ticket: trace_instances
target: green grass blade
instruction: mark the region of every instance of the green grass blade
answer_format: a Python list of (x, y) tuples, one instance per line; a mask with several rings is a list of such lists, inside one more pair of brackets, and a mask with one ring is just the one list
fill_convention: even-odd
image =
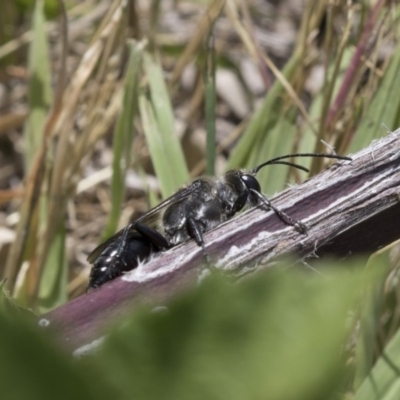
[(138, 78), (142, 61), (143, 45), (131, 42), (129, 45), (129, 52), (130, 52), (125, 81), (123, 99), (122, 110), (117, 122), (113, 145), (113, 171), (111, 187), (112, 189), (112, 207), (106, 227), (102, 235), (102, 241), (111, 236), (117, 229), (122, 204), (124, 199), (125, 189), (125, 176), (130, 164), (130, 155), (134, 133), (134, 128), (133, 124), (139, 95), (138, 90)]
[(205, 64), (204, 78), (205, 94), (205, 122), (207, 135), (206, 148), (206, 172), (210, 177), (215, 175), (216, 142), (216, 129), (215, 125), (216, 115), (216, 88), (215, 84), (216, 70), (215, 49), (212, 35), (209, 37), (207, 48), (207, 54)]
[[(295, 117), (298, 110), (291, 106), (290, 110), (282, 111), (277, 122), (271, 129), (268, 135), (264, 139), (260, 147), (265, 149), (266, 154), (254, 152), (254, 158), (251, 162), (251, 165), (257, 165), (277, 155), (288, 154), (292, 152), (293, 148), (294, 139), (296, 135)], [(263, 189), (266, 193), (271, 194), (283, 189), (286, 185), (289, 171), (288, 167), (276, 165), (267, 167), (261, 170), (257, 177)]]
[(39, 309), (41, 313), (46, 312), (65, 303), (68, 299), (67, 285), (68, 283), (68, 265), (65, 248), (65, 230), (64, 226), (61, 226), (56, 235), (51, 245), (44, 267), (39, 290)]
[(42, 142), (43, 132), (46, 116), (52, 100), (51, 79), (51, 70), (50, 66), (48, 45), (43, 10), (43, 0), (37, 0), (33, 15), (33, 39), (29, 51), (29, 86), (28, 93), (29, 115), (24, 128), (26, 169), (29, 170), (34, 157)]
[[(180, 142), (175, 132), (173, 111), (170, 98), (165, 84), (161, 67), (149, 54), (145, 54), (144, 59), (145, 71), (148, 78), (150, 89), (150, 96), (151, 104), (144, 105), (146, 102), (142, 101), (142, 111), (148, 115), (145, 117), (152, 127), (146, 134), (147, 139), (150, 140), (148, 134), (157, 133), (151, 140), (154, 146), (149, 146), (153, 164), (160, 166), (156, 170), (162, 190), (162, 194), (164, 198), (173, 194), (178, 188), (189, 180), (189, 174)], [(159, 177), (160, 168), (164, 170), (161, 174), (164, 178)], [(168, 172), (170, 176), (167, 178), (164, 172)], [(155, 143), (156, 138), (159, 143)], [(164, 183), (161, 179), (165, 179)]]
[(387, 129), (394, 130), (397, 128), (400, 121), (400, 97), (398, 94), (398, 89), (400, 86), (400, 44), (398, 44), (389, 66), (386, 71), (377, 91), (371, 103), (365, 112), (362, 122), (357, 130), (350, 147), (350, 152), (355, 152), (369, 145), (372, 140), (387, 135)]
[[(40, 312), (46, 312), (65, 303), (68, 298), (67, 286), (68, 282), (68, 263), (66, 253), (65, 244), (66, 234), (64, 224), (62, 220), (58, 225), (49, 247), (48, 253), (44, 265), (39, 284), (37, 303), (36, 304)], [(24, 279), (15, 296), (19, 304), (28, 307), (32, 307), (31, 289), (29, 281), (32, 277), (26, 272)], [(40, 205), (39, 210), (40, 218), (43, 224), (47, 217), (48, 205), (48, 201), (44, 196), (40, 200)], [(31, 237), (30, 243), (29, 241), (28, 246), (37, 250), (39, 246), (36, 238)]]
[(151, 103), (145, 95), (141, 94), (139, 97), (139, 108), (144, 131), (154, 167), (155, 171), (160, 183), (161, 192), (164, 198), (165, 198), (173, 194), (177, 187), (176, 184), (174, 166), (168, 153), (168, 149), (164, 144), (163, 137), (159, 129), (158, 123)]

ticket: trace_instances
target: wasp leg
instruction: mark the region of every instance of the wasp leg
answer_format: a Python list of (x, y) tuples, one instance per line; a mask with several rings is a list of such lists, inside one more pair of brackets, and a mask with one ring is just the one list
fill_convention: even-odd
[(134, 228), (135, 224), (135, 222), (130, 222), (124, 229), (123, 234), (118, 247), (117, 252), (117, 258), (120, 258), (120, 256), (124, 249), (125, 249), (129, 231), (130, 229)]
[(145, 225), (138, 222), (134, 224), (135, 229), (144, 237), (149, 240), (152, 244), (159, 248), (163, 248), (167, 249), (170, 248), (170, 245), (166, 238), (161, 234), (157, 231)]
[(120, 258), (126, 246), (128, 235), (130, 229), (136, 229), (142, 236), (146, 238), (154, 245), (160, 248), (169, 248), (170, 246), (169, 242), (160, 233), (153, 229), (145, 225), (138, 222), (132, 222), (125, 227), (121, 240), (118, 247), (117, 253), (117, 257)]
[(307, 230), (307, 229), (306, 225), (299, 221), (294, 220), (294, 219), (287, 214), (273, 206), (271, 202), (264, 196), (260, 193), (256, 191), (251, 189), (252, 193), (254, 193), (258, 198), (263, 203), (268, 207), (273, 210), (280, 220), (287, 225), (292, 226), (300, 233), (305, 234)]
[(249, 192), (245, 191), (238, 196), (235, 202), (232, 207), (227, 216), (230, 218), (234, 215), (239, 211), (243, 209), (243, 208), (246, 204), (248, 197), (248, 193)]
[(189, 236), (194, 239), (197, 244), (198, 245), (202, 248), (206, 261), (207, 264), (210, 264), (210, 257), (205, 247), (202, 232), (199, 224), (192, 218), (188, 218), (187, 221), (187, 227)]

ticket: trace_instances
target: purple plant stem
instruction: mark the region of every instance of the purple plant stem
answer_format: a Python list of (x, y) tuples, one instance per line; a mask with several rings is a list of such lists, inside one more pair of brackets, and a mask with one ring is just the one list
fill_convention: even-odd
[[(328, 254), (343, 256), (358, 253), (369, 253), (400, 238), (400, 129), (380, 140), (373, 142), (371, 146), (352, 156), (353, 161), (341, 161), (300, 185), (286, 190), (271, 199), (274, 205), (307, 226), (307, 234), (302, 234), (282, 223), (273, 212), (257, 207), (253, 208), (213, 230), (205, 234), (205, 242), (209, 253), (216, 266), (229, 274), (240, 275), (245, 271), (252, 273), (275, 265), (278, 258), (286, 254), (295, 254), (299, 260), (312, 262), (316, 255), (321, 256)], [(108, 332), (109, 325), (121, 320), (133, 308), (145, 303), (155, 306), (163, 305), (172, 297), (197, 285), (201, 280), (203, 254), (193, 240), (158, 255), (158, 256), (127, 274), (42, 316), (38, 322), (42, 328), (55, 330), (59, 341), (65, 347), (73, 351), (88, 345)]]

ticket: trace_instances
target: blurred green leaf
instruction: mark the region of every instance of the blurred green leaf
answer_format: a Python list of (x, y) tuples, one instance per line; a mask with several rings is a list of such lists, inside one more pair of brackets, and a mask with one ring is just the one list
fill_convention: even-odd
[(124, 199), (125, 189), (125, 178), (127, 170), (130, 165), (130, 155), (132, 147), (132, 141), (135, 133), (133, 124), (136, 111), (139, 94), (138, 89), (138, 79), (142, 60), (143, 44), (129, 43), (130, 52), (125, 81), (122, 110), (117, 122), (114, 138), (113, 147), (113, 167), (112, 186), (112, 206), (107, 225), (102, 235), (102, 241), (114, 234), (117, 229), (122, 204)]
[(0, 282), (0, 311), (3, 315), (7, 313), (7, 310), (13, 307), (14, 301), (11, 296), (9, 292), (6, 289), (6, 282), (5, 280)]
[(337, 272), (324, 270), (329, 276), (312, 276), (308, 274), (272, 272), (261, 274), (235, 285), (213, 278), (207, 280), (196, 291), (172, 302), (166, 311), (155, 313), (144, 311), (125, 321), (123, 328), (108, 337), (98, 355), (98, 362), (105, 372), (105, 378), (127, 398), (150, 399), (207, 399), (320, 400), (332, 395), (341, 383), (343, 368), (342, 350), (347, 336), (346, 317), (350, 307), (354, 305), (365, 280), (356, 271), (350, 272), (343, 270)]
[(3, 315), (5, 317), (9, 317), (14, 318), (22, 316), (29, 319), (35, 316), (32, 311), (28, 309), (21, 307), (11, 296), (9, 292), (6, 288), (6, 281), (2, 281), (4, 282), (0, 282), (0, 315)]
[(52, 100), (51, 79), (51, 73), (47, 37), (45, 27), (45, 19), (43, 13), (43, 0), (37, 0), (33, 16), (33, 39), (29, 51), (29, 80), (28, 99), (29, 115), (25, 125), (24, 133), (25, 141), (25, 153), (26, 169), (29, 170), (33, 159), (42, 143), (43, 137), (43, 130), (48, 110)]
[(400, 44), (398, 44), (390, 62), (390, 64), (385, 73), (374, 97), (367, 110), (365, 110), (362, 121), (352, 141), (350, 148), (350, 152), (356, 152), (369, 145), (373, 139), (377, 139), (386, 135), (388, 129), (392, 131), (397, 128), (400, 121), (400, 98), (397, 91), (400, 86), (400, 75), (398, 72), (400, 68)]
[(173, 111), (168, 91), (163, 78), (163, 74), (159, 64), (149, 54), (145, 54), (144, 59), (145, 71), (149, 81), (150, 91), (150, 100), (146, 106), (142, 95), (142, 106), (140, 107), (142, 118), (146, 120), (144, 129), (149, 146), (151, 157), (158, 177), (160, 181), (161, 190), (164, 198), (171, 196), (179, 187), (188, 182), (189, 175), (180, 142), (175, 132)]
[(18, 320), (13, 321), (5, 317), (0, 313), (0, 390), (2, 399), (19, 400), (27, 399), (31, 400), (56, 399), (94, 399), (98, 400), (110, 398), (111, 393), (101, 380), (93, 382), (85, 378), (83, 370), (55, 348), (47, 336), (41, 335), (29, 325)]

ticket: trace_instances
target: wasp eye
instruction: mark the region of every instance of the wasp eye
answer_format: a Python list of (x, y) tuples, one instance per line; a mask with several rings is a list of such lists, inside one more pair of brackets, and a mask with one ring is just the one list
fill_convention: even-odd
[(258, 192), (261, 192), (261, 188), (259, 183), (255, 177), (251, 175), (245, 174), (243, 175), (242, 175), (241, 179), (249, 190), (252, 189)]

